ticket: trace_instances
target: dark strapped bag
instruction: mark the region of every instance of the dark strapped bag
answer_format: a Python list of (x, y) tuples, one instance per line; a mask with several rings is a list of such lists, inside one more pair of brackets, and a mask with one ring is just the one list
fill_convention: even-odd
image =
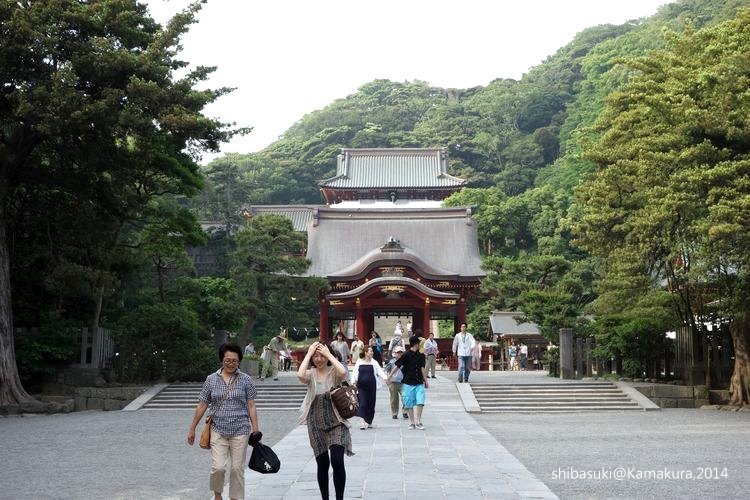
[(262, 433), (258, 432), (250, 435), (248, 445), (253, 448), (248, 465), (250, 469), (263, 474), (274, 473), (279, 472), (281, 464), (280, 460), (274, 451), (268, 446), (261, 443)]
[(342, 382), (339, 386), (332, 388), (329, 393), (330, 398), (339, 415), (346, 420), (356, 415), (359, 408), (358, 391), (356, 387), (348, 384), (347, 382)]

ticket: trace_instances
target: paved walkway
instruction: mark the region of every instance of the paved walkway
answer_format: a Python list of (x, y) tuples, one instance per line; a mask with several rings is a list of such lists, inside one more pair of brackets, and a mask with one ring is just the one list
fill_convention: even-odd
[[(351, 419), (354, 456), (345, 458), (347, 474), (345, 498), (388, 499), (452, 499), (557, 498), (547, 487), (490, 434), (465, 412), (457, 391), (454, 377), (448, 372), (430, 380), (423, 420), (425, 430), (408, 430), (408, 419), (393, 420), (390, 412), (387, 389), (378, 390), (374, 428), (360, 431), (357, 418)], [(246, 498), (281, 499), (320, 499), (316, 478), (316, 465), (309, 443), (306, 426), (298, 426), (273, 447), (283, 463), (278, 474), (263, 475), (246, 471)], [(334, 487), (331, 481), (330, 491), (333, 498)], [(223, 493), (228, 499), (228, 486)]]

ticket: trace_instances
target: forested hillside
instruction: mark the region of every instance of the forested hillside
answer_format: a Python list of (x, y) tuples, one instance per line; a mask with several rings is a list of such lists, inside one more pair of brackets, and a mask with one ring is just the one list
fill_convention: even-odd
[[(602, 121), (609, 102), (622, 92), (649, 92), (649, 86), (634, 87), (661, 51), (676, 51), (674, 35), (700, 33), (734, 18), (750, 1), (686, 0), (663, 6), (656, 15), (617, 26), (603, 25), (586, 29), (542, 63), (530, 69), (520, 81), (499, 77), (488, 85), (465, 89), (442, 89), (421, 81), (397, 82), (378, 80), (363, 85), (358, 92), (309, 114), (290, 127), (281, 139), (259, 153), (224, 156), (205, 168), (210, 187), (196, 203), (202, 216), (215, 219), (236, 212), (240, 204), (321, 203), (316, 181), (334, 175), (336, 156), (342, 147), (444, 147), (450, 154), (451, 173), (469, 180), (469, 188), (447, 200), (449, 204), (475, 205), (487, 279), (483, 282), (483, 294), (473, 305), (469, 326), (484, 335), (487, 330), (487, 315), (492, 309), (521, 310), (553, 341), (559, 328), (572, 325), (579, 334), (598, 338), (598, 355), (622, 359), (626, 374), (641, 374), (650, 354), (663, 351), (664, 332), (683, 322), (701, 325), (693, 312), (662, 287), (665, 278), (653, 266), (640, 261), (641, 287), (633, 287), (631, 279), (604, 266), (611, 254), (597, 250), (591, 230), (582, 223), (598, 203), (607, 203), (606, 198), (589, 198), (580, 184), (603, 168), (600, 138), (612, 121)], [(229, 182), (235, 188), (232, 197), (221, 187)], [(619, 241), (602, 237), (596, 241), (616, 246)], [(688, 76), (701, 75), (701, 67), (691, 67)], [(596, 313), (598, 320), (582, 319)], [(748, 65), (747, 59), (730, 63)], [(634, 252), (630, 257), (636, 259), (645, 257)], [(639, 65), (629, 62), (645, 57)], [(713, 41), (721, 47), (722, 38)]]
[[(626, 80), (629, 70), (615, 64), (616, 58), (637, 56), (664, 44), (663, 29), (681, 31), (689, 21), (697, 28), (731, 18), (740, 6), (750, 6), (749, 1), (689, 0), (666, 5), (655, 16), (618, 26), (604, 25), (587, 29), (541, 64), (532, 68), (520, 81), (499, 78), (486, 86), (467, 89), (442, 89), (421, 81), (399, 82), (376, 80), (362, 86), (357, 93), (337, 100), (322, 110), (311, 112), (289, 128), (280, 139), (261, 152), (243, 155), (233, 154), (215, 160), (206, 169), (207, 176), (225, 178), (227, 168), (235, 169), (232, 199), (235, 203), (321, 203), (316, 181), (334, 174), (337, 154), (342, 147), (445, 147), (450, 153), (452, 173), (467, 179), (472, 187), (497, 187), (510, 196), (517, 195), (532, 187), (550, 184), (570, 188), (587, 168), (575, 143), (576, 132), (593, 121), (601, 113), (604, 97)], [(209, 193), (201, 205), (205, 217), (216, 219), (221, 215), (211, 208)]]

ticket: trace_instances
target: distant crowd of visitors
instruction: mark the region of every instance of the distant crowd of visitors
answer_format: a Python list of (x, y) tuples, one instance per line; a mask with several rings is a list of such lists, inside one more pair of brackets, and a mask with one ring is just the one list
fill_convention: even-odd
[[(328, 498), (329, 472), (332, 472), (336, 499), (343, 499), (346, 480), (344, 457), (353, 455), (350, 422), (340, 415), (328, 392), (346, 380), (358, 388), (359, 407), (356, 415), (361, 431), (374, 427), (377, 389), (388, 386), (391, 415), (393, 419), (408, 419), (408, 430), (424, 430), (423, 415), (430, 378), (435, 378), (436, 359), (439, 355), (438, 345), (431, 331), (426, 339), (420, 329), (413, 330), (410, 322), (403, 328), (400, 321), (395, 324), (392, 340), (385, 347), (379, 333), (373, 330), (367, 343), (355, 338), (349, 345), (342, 332), (338, 332), (330, 345), (317, 341), (310, 345), (297, 370), (297, 379), (308, 388), (301, 409), (300, 423), (307, 426), (310, 445), (317, 464), (317, 481), (322, 498)], [(209, 488), (219, 500), (224, 487), (225, 471), (229, 469), (229, 497), (245, 498), (244, 466), (249, 441), (260, 440), (260, 425), (255, 405), (256, 389), (252, 378), (238, 368), (243, 357), (255, 354), (255, 346), (250, 342), (243, 350), (233, 344), (223, 344), (217, 352), (222, 366), (206, 378), (187, 435), (187, 444), (194, 445), (197, 426), (207, 411), (212, 418), (210, 425), (211, 465), (209, 475)], [(453, 339), (452, 350), (458, 361), (458, 383), (468, 383), (472, 369), (479, 369), (481, 346), (463, 323)], [(278, 370), (288, 370), (292, 358), (287, 341), (287, 331), (283, 329), (262, 350), (263, 367), (259, 379), (271, 378), (278, 379)], [(522, 344), (520, 349), (509, 352), (512, 358), (520, 357), (521, 365), (526, 366)]]

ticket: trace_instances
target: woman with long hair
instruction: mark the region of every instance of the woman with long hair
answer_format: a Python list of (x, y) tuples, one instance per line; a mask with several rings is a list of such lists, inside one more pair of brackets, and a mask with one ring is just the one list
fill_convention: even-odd
[(308, 349), (305, 357), (300, 365), (297, 373), (299, 381), (307, 386), (307, 392), (302, 408), (301, 423), (307, 424), (309, 440), (317, 463), (317, 480), (322, 498), (327, 499), (329, 491), (329, 467), (333, 469), (333, 481), (337, 500), (343, 500), (346, 480), (346, 473), (344, 465), (344, 455), (353, 456), (349, 422), (339, 415), (329, 396), (329, 391), (347, 377), (347, 370), (330, 351), (328, 347), (319, 342), (314, 342)]
[(331, 344), (331, 349), (337, 357), (341, 363), (345, 365), (345, 367), (348, 362), (349, 354), (349, 348), (347, 343), (342, 332), (337, 332), (335, 340)]

